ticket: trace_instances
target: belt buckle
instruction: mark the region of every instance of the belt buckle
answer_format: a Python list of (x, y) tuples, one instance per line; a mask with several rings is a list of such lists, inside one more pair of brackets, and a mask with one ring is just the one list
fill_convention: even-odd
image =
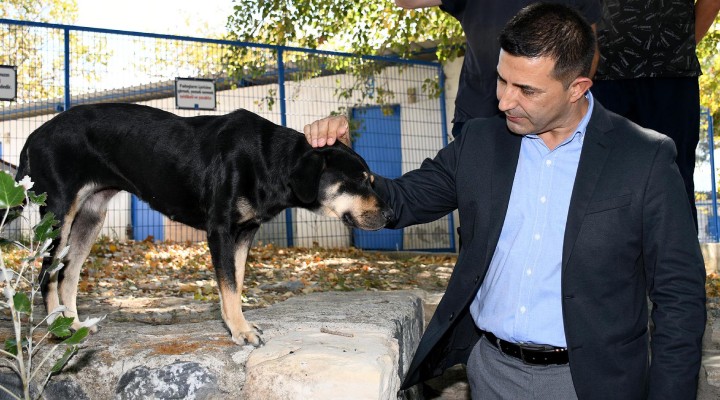
[(525, 354), (524, 350), (522, 346), (518, 346), (520, 353), (520, 358), (523, 363), (527, 365), (532, 365), (532, 364), (528, 362), (525, 358)]

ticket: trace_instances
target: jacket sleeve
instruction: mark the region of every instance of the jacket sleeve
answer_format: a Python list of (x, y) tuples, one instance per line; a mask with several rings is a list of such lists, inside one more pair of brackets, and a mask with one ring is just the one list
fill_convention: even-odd
[(658, 148), (645, 190), (643, 214), (643, 253), (649, 297), (652, 304), (651, 317), (655, 327), (651, 337), (651, 353), (649, 399), (695, 399), (699, 370), (701, 362), (702, 340), (706, 319), (705, 296), (705, 269), (687, 197), (675, 160), (675, 147), (669, 138), (663, 138)]
[(388, 226), (388, 228), (401, 228), (411, 225), (430, 222), (438, 219), (457, 209), (456, 180), (456, 172), (458, 156), (461, 150), (460, 140), (456, 140), (438, 152), (434, 159), (425, 159), (420, 168), (409, 172), (396, 179), (388, 179), (375, 175), (374, 187), (378, 194), (388, 203), (395, 213), (395, 218)]

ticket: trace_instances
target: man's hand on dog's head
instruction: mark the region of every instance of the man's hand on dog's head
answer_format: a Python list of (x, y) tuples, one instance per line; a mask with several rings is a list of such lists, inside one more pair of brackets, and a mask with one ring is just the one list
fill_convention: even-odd
[(312, 122), (304, 127), (304, 134), (309, 143), (314, 147), (322, 147), (326, 145), (332, 145), (337, 140), (350, 147), (349, 123), (345, 116), (333, 116)]

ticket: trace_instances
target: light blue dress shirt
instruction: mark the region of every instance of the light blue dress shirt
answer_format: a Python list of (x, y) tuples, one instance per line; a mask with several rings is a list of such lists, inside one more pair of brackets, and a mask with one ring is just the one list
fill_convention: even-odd
[(586, 96), (589, 101), (588, 110), (573, 135), (568, 138), (553, 150), (549, 149), (538, 135), (532, 134), (523, 137), (507, 213), (498, 243), (485, 278), (470, 307), (471, 313), (478, 327), (510, 342), (540, 344), (566, 347), (562, 310), (561, 279), (561, 263), (565, 228), (570, 201), (586, 129), (594, 104), (593, 98), (588, 90)]

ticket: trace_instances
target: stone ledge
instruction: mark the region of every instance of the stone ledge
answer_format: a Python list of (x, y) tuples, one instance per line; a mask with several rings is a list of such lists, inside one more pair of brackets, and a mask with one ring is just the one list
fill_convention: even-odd
[[(347, 399), (366, 398), (372, 392), (379, 399), (397, 399), (401, 379), (419, 341), (422, 329), (422, 292), (372, 292), (320, 293), (297, 297), (264, 309), (252, 310), (245, 313), (248, 319), (263, 328), (266, 345), (258, 349), (234, 344), (221, 321), (215, 318), (199, 322), (156, 325), (133, 321), (121, 322), (114, 320), (104, 321), (99, 332), (91, 337), (62, 373), (54, 377), (45, 393), (45, 399), (163, 399), (176, 398), (199, 399), (274, 399), (336, 398), (337, 393), (348, 394)], [(8, 377), (0, 374), (0, 383)]]
[(697, 400), (715, 400), (720, 399), (720, 320), (709, 320), (706, 329), (703, 339), (703, 354), (702, 367), (700, 373)]
[(700, 247), (703, 255), (706, 272), (707, 274), (716, 273), (720, 272), (720, 243), (701, 243)]

